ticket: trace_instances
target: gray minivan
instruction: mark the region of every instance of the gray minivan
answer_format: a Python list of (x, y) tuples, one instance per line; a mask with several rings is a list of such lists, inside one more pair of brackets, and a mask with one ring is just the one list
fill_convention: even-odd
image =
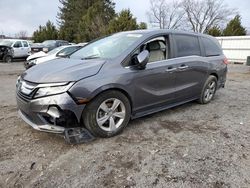
[(83, 126), (95, 136), (104, 137), (110, 137), (120, 133), (130, 120), (153, 113), (191, 101), (196, 100), (202, 104), (209, 103), (213, 98), (217, 89), (224, 87), (227, 71), (227, 61), (217, 40), (210, 36), (201, 34), (169, 30), (138, 30), (118, 33), (94, 41), (74, 53), (70, 57), (55, 59), (31, 68), (25, 72), (18, 78), (16, 86), (16, 94), (19, 113), (23, 120), (37, 130), (55, 133), (64, 133), (66, 128)]

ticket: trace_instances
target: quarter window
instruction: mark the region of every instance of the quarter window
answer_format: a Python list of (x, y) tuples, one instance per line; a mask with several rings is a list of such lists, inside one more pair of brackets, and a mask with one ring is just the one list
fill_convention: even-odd
[(177, 52), (176, 56), (179, 57), (187, 56), (198, 55), (200, 56), (201, 54), (198, 38), (199, 37), (194, 36), (182, 35), (176, 35), (174, 36), (176, 43)]
[(217, 43), (215, 42), (210, 39), (206, 38), (202, 38), (202, 42), (204, 46), (205, 50), (205, 56), (209, 57), (210, 56), (217, 56), (222, 54), (222, 50), (220, 49), (219, 44), (215, 44)]

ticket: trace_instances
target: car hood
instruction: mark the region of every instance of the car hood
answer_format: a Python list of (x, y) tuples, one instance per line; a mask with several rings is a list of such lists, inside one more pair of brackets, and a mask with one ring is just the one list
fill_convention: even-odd
[(43, 57), (37, 59), (36, 63), (34, 64), (38, 65), (38, 64), (47, 62), (51, 60), (59, 58), (60, 57), (58, 57), (54, 54), (52, 55), (47, 55)]
[(58, 59), (52, 60), (35, 66), (29, 69), (22, 74), (22, 78), (27, 81), (35, 83), (47, 83), (64, 82), (77, 81), (94, 75), (97, 74), (105, 62), (105, 60), (83, 60), (64, 58), (60, 58)]
[(48, 55), (44, 52), (42, 51), (40, 52), (38, 52), (31, 55), (26, 59), (27, 61), (35, 59), (46, 56)]

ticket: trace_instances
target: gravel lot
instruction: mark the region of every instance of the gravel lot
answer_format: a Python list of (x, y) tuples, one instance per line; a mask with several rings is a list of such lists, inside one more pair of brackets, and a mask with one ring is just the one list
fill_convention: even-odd
[(35, 131), (24, 123), (17, 115), (15, 99), (15, 81), (17, 77), (23, 70), (22, 62), (7, 64), (0, 63), (0, 159), (0, 187), (104, 187), (182, 187), (190, 187), (194, 188), (207, 187), (217, 188), (228, 187), (250, 187), (250, 81), (250, 68), (242, 65), (230, 65), (226, 88), (218, 91), (213, 102), (207, 105), (200, 105), (195, 102), (190, 103), (142, 118), (132, 121), (121, 135), (107, 139), (98, 139), (88, 144), (74, 145), (69, 145), (59, 136)]

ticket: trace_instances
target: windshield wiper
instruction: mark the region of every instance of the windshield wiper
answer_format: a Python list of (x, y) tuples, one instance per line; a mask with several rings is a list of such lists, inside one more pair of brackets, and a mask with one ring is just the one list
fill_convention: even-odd
[(81, 58), (81, 60), (85, 60), (92, 59), (100, 58), (101, 57), (97, 54), (93, 54), (95, 55), (92, 55)]

